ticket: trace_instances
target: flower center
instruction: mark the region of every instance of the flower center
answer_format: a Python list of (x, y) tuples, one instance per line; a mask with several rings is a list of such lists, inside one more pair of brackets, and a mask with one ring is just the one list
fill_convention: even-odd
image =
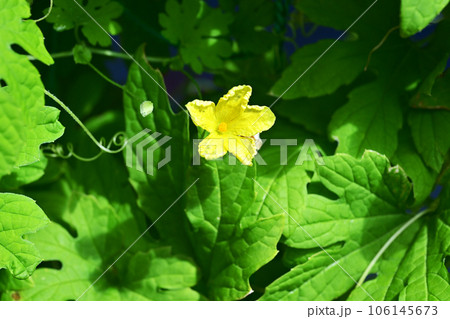
[(226, 132), (227, 130), (227, 123), (223, 122), (222, 121), (219, 125), (218, 130), (221, 132)]

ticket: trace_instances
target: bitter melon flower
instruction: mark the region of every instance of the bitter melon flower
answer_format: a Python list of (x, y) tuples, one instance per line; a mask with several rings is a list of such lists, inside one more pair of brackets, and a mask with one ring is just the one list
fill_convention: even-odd
[(225, 96), (221, 97), (216, 107), (215, 102), (209, 101), (195, 100), (188, 103), (186, 106), (195, 125), (202, 128), (210, 133), (206, 138), (199, 143), (199, 154), (207, 160), (211, 160), (219, 158), (223, 156), (228, 152), (232, 153), (244, 165), (252, 165), (252, 160), (257, 153), (257, 141), (261, 132), (270, 129), (273, 125), (275, 121), (275, 116), (271, 110), (266, 106), (248, 105), (252, 90), (251, 86), (245, 85), (233, 87)]

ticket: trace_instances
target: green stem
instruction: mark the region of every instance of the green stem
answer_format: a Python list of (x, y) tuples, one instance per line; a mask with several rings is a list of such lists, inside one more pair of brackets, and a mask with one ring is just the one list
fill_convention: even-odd
[[(123, 147), (117, 150), (111, 150), (100, 143), (85, 126), (79, 118), (72, 112), (68, 106), (67, 106), (53, 94), (46, 90), (44, 90), (44, 93), (62, 107), (74, 120), (83, 130), (94, 143), (103, 151), (107, 153), (113, 154), (121, 152), (123, 149)], [(126, 145), (126, 141), (125, 140), (124, 145)]]
[(372, 268), (383, 254), (390, 246), (395, 240), (397, 238), (411, 225), (417, 220), (426, 214), (432, 211), (431, 207), (419, 213), (413, 217), (400, 227), (388, 240), (382, 247), (371, 261), (365, 270), (363, 274), (358, 282), (358, 286), (361, 286), (364, 282), (367, 276), (370, 272)]
[[(131, 57), (124, 53), (117, 52), (113, 51), (94, 48), (88, 48), (90, 49), (92, 53), (96, 54), (110, 57), (114, 57), (123, 59), (132, 60)], [(150, 62), (166, 63), (167, 62), (171, 61), (176, 57), (158, 57), (146, 56), (146, 59)]]
[(387, 40), (391, 33), (398, 29), (399, 29), (400, 26), (396, 26), (387, 31), (387, 32), (382, 39), (369, 53), (368, 58), (366, 64), (364, 68), (364, 71), (367, 71), (369, 65), (371, 60), (371, 58), (374, 52), (380, 48), (385, 42)]
[(102, 72), (92, 64), (90, 63), (86, 64), (90, 67), (105, 80), (109, 83), (117, 87), (122, 90), (133, 98), (134, 98), (138, 100), (140, 99), (137, 97), (131, 92), (123, 85), (121, 85), (111, 79)]
[[(88, 48), (92, 53), (108, 57), (112, 57), (119, 58), (127, 60), (132, 60), (131, 57), (124, 53), (116, 52), (109, 50), (108, 50), (93, 48), (88, 47)], [(171, 61), (175, 58), (173, 57), (157, 57), (147, 56), (146, 58), (149, 62), (162, 63), (166, 63)], [(52, 58), (56, 59), (57, 58), (61, 58), (70, 57), (74, 56), (72, 51), (66, 51), (64, 52), (60, 52), (51, 54)], [(30, 60), (36, 60), (36, 58), (30, 55), (26, 56)]]
[(119, 84), (111, 79), (102, 72), (91, 63), (86, 64), (105, 80), (109, 83), (119, 88), (120, 89), (125, 91), (125, 90), (124, 86)]

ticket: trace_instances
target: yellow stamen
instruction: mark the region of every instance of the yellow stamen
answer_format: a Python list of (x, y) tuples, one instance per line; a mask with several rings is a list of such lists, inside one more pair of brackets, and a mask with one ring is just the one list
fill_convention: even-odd
[(226, 132), (227, 130), (227, 123), (223, 122), (219, 124), (218, 130), (221, 132)]

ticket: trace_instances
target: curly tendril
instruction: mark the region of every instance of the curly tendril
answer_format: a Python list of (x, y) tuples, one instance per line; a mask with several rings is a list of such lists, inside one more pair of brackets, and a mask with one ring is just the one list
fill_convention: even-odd
[[(94, 161), (100, 157), (105, 152), (102, 148), (97, 155), (90, 157), (84, 157), (79, 155), (74, 152), (74, 148), (72, 143), (66, 143), (67, 153), (65, 153), (63, 146), (58, 144), (51, 144), (43, 146), (43, 150), (46, 155), (50, 157), (67, 159), (73, 157), (81, 161), (88, 162)], [(113, 151), (115, 153), (121, 152), (125, 148), (127, 144), (127, 140), (125, 136), (125, 132), (118, 132), (113, 136), (109, 142), (105, 147), (110, 149), (112, 145), (119, 147), (118, 149)], [(101, 145), (105, 145), (106, 140), (102, 137), (99, 142)]]
[[(68, 143), (66, 146), (68, 152), (66, 155), (64, 152), (64, 148), (60, 145), (53, 144), (45, 146), (43, 150), (50, 151), (46, 154), (53, 157), (58, 157), (67, 159), (73, 156), (78, 159), (84, 161), (92, 161), (96, 159), (104, 153), (115, 154), (119, 153), (123, 151), (127, 144), (127, 140), (124, 132), (119, 132), (114, 135), (111, 139), (107, 145), (106, 143), (106, 139), (102, 137), (99, 141), (92, 134), (77, 116), (72, 112), (68, 106), (67, 106), (53, 94), (46, 90), (43, 90), (45, 94), (52, 99), (66, 111), (75, 121), (83, 130), (94, 143), (100, 148), (100, 152), (96, 155), (92, 157), (88, 158), (78, 155), (74, 152), (72, 143)], [(112, 146), (119, 147), (118, 149), (111, 149)]]

